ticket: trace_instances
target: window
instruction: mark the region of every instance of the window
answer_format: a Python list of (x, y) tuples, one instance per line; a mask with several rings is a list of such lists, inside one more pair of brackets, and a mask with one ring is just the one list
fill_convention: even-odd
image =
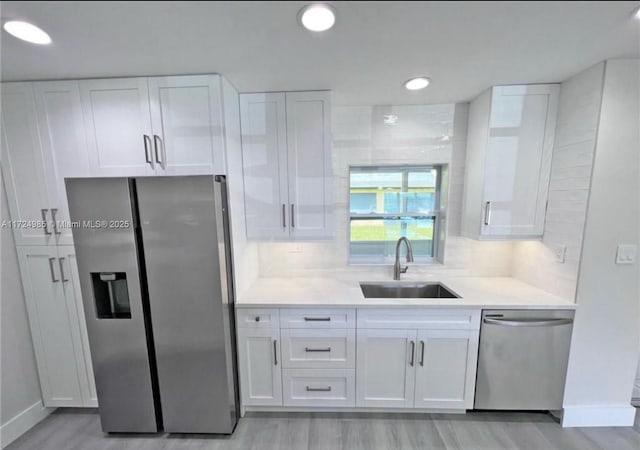
[(437, 252), (437, 240), (433, 237), (438, 236), (441, 166), (411, 166), (391, 167), (350, 167), (349, 245), (350, 263), (381, 263), (393, 260), (397, 239), (403, 236), (407, 237), (411, 242), (416, 262), (427, 262), (433, 260)]

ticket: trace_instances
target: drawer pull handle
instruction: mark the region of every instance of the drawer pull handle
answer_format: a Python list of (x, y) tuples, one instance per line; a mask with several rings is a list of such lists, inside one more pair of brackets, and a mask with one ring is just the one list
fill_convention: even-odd
[(260, 322), (260, 317), (258, 316), (256, 316), (254, 320), (256, 321), (254, 322)]
[(304, 320), (307, 321), (331, 321), (331, 318), (329, 317), (304, 317)]
[(330, 386), (322, 388), (315, 388), (308, 386), (306, 386), (306, 391), (309, 392), (329, 392), (332, 390)]
[(331, 347), (323, 348), (311, 348), (305, 347), (305, 352), (331, 352)]

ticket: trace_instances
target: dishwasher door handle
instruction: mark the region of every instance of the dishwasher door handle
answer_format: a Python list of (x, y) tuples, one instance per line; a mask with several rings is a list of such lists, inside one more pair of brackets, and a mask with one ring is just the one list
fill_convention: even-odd
[(565, 325), (573, 323), (573, 319), (566, 318), (530, 320), (506, 319), (488, 318), (484, 318), (483, 321), (486, 324), (514, 327), (541, 327)]

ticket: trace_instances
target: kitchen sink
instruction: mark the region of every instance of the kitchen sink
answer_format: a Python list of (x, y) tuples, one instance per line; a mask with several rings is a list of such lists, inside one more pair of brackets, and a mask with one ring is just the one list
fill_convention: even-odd
[(381, 282), (375, 283), (365, 282), (361, 282), (360, 285), (365, 298), (461, 298), (456, 294), (442, 284), (437, 282), (430, 283), (420, 282)]

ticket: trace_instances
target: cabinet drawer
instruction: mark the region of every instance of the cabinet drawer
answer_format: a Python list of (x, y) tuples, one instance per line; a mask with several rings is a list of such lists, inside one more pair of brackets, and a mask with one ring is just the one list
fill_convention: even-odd
[(462, 309), (453, 308), (449, 309), (368, 309), (358, 310), (357, 317), (357, 324), (358, 328), (378, 328), (401, 329), (413, 328), (424, 329), (479, 329), (480, 321), (480, 309)]
[(307, 369), (283, 369), (283, 402), (285, 406), (338, 406), (351, 407), (355, 406), (355, 370), (325, 369), (321, 370)]
[(237, 324), (237, 328), (279, 328), (279, 309), (242, 308), (236, 310)]
[(355, 329), (326, 329), (322, 330), (290, 329), (281, 329), (282, 364), (284, 368), (355, 368)]
[(281, 328), (355, 328), (355, 318), (356, 316), (355, 309), (320, 309), (315, 308), (311, 309), (281, 309)]

